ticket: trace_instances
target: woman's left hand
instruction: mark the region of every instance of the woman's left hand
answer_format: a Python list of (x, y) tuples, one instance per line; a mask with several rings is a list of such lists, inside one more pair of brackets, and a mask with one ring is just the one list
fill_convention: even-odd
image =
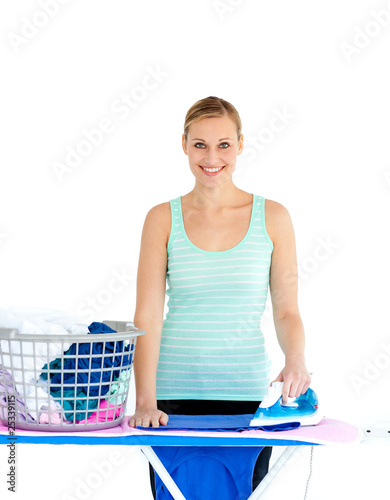
[(285, 366), (276, 379), (271, 384), (276, 381), (283, 382), (283, 402), (287, 402), (287, 397), (297, 397), (306, 392), (311, 382), (311, 378), (306, 368), (304, 361), (291, 360), (287, 360)]

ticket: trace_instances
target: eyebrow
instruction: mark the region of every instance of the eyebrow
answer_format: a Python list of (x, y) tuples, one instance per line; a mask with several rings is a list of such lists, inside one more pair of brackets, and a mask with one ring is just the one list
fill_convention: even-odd
[[(198, 138), (194, 138), (192, 141), (200, 140), (201, 141), (206, 142), (204, 139)], [(219, 139), (219, 141), (229, 139), (227, 140), (232, 140), (231, 138), (227, 137), (228, 138), (223, 138)]]

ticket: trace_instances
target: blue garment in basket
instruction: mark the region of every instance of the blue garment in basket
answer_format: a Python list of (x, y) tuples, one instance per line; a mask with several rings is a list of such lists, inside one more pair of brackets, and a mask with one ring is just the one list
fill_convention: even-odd
[[(132, 363), (132, 353), (124, 354), (129, 351), (130, 345), (125, 346), (123, 341), (106, 342), (97, 342), (73, 343), (64, 354), (64, 359), (58, 358), (49, 363), (49, 371), (51, 387), (50, 394), (57, 399), (61, 401), (61, 396), (69, 398), (66, 402), (66, 410), (76, 409), (80, 412), (84, 409), (96, 409), (100, 399), (110, 390), (110, 384), (120, 377), (120, 372)], [(115, 331), (103, 323), (93, 322), (88, 327), (90, 334), (116, 333)], [(94, 411), (76, 413), (76, 420), (82, 420), (88, 418)], [(77, 355), (77, 370), (84, 370), (93, 369), (98, 371), (85, 372), (78, 372), (76, 380), (76, 359), (66, 357), (70, 355)], [(73, 422), (73, 413), (66, 413), (65, 417)], [(43, 379), (47, 380), (48, 372), (41, 373)], [(77, 398), (79, 396), (93, 398), (88, 400)], [(76, 392), (76, 396), (74, 400), (69, 397)], [(56, 386), (52, 385), (64, 383), (64, 387)], [(47, 371), (47, 363), (42, 369)], [(62, 372), (63, 368), (72, 372)], [(97, 355), (90, 358), (90, 354)], [(120, 369), (113, 370), (116, 366)]]
[[(120, 377), (121, 370), (111, 370), (112, 368), (121, 366), (122, 355), (113, 355), (129, 351), (130, 346), (123, 347), (124, 341), (118, 341), (114, 342), (92, 342), (92, 353), (90, 343), (73, 343), (70, 348), (66, 351), (65, 355), (78, 355), (77, 364), (77, 370), (98, 369), (102, 371), (82, 372), (77, 372), (77, 389), (81, 389), (90, 396), (102, 396), (108, 392), (110, 382)], [(71, 389), (71, 385), (76, 383), (75, 371), (72, 373), (58, 371), (50, 374), (51, 384), (66, 384), (66, 390)], [(102, 323), (94, 322), (88, 328), (91, 334), (111, 333), (116, 331)], [(76, 364), (74, 358), (66, 358), (62, 368), (66, 370), (75, 370)], [(61, 370), (61, 358), (58, 358), (50, 363), (50, 369), (54, 368), (57, 370)], [(123, 360), (122, 367), (128, 366), (131, 362), (132, 353), (128, 355), (123, 355)], [(47, 379), (47, 374), (43, 372), (42, 377)], [(90, 358), (89, 354), (95, 354), (98, 356)], [(47, 370), (47, 364), (42, 368)]]

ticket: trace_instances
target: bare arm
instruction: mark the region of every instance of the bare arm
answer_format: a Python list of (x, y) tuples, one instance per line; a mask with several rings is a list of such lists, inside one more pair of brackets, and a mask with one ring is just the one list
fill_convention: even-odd
[(136, 411), (129, 421), (130, 426), (142, 425), (147, 428), (150, 424), (156, 427), (160, 424), (166, 425), (169, 416), (157, 409), (156, 392), (156, 374), (159, 356), (163, 318), (166, 282), (167, 254), (166, 243), (166, 207), (162, 204), (154, 207), (149, 211), (145, 219), (141, 240), (137, 277), (137, 287), (136, 308), (134, 318), (134, 325), (141, 330), (145, 330), (146, 334), (138, 338), (134, 358), (134, 370), (136, 389)]
[(279, 344), (285, 355), (285, 367), (275, 380), (284, 381), (283, 400), (287, 401), (287, 396), (296, 397), (305, 392), (309, 386), (311, 380), (306, 368), (304, 354), (305, 342), (304, 327), (300, 316), (297, 297), (298, 287), (298, 276), (295, 237), (290, 214), (284, 206), (272, 200), (266, 200), (266, 220), (267, 230), (274, 245), (270, 276), (270, 288), (275, 328)]

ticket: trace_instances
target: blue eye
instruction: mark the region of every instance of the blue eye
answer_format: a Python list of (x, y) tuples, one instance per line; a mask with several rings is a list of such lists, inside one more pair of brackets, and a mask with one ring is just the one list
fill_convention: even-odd
[[(198, 148), (199, 150), (198, 145), (201, 145), (203, 149), (204, 144), (199, 142), (198, 142), (194, 144), (195, 148)], [(227, 146), (225, 147), (221, 148), (223, 149), (227, 149), (225, 148), (229, 147), (229, 143), (225, 142), (224, 142), (220, 144), (220, 146), (225, 145)]]

